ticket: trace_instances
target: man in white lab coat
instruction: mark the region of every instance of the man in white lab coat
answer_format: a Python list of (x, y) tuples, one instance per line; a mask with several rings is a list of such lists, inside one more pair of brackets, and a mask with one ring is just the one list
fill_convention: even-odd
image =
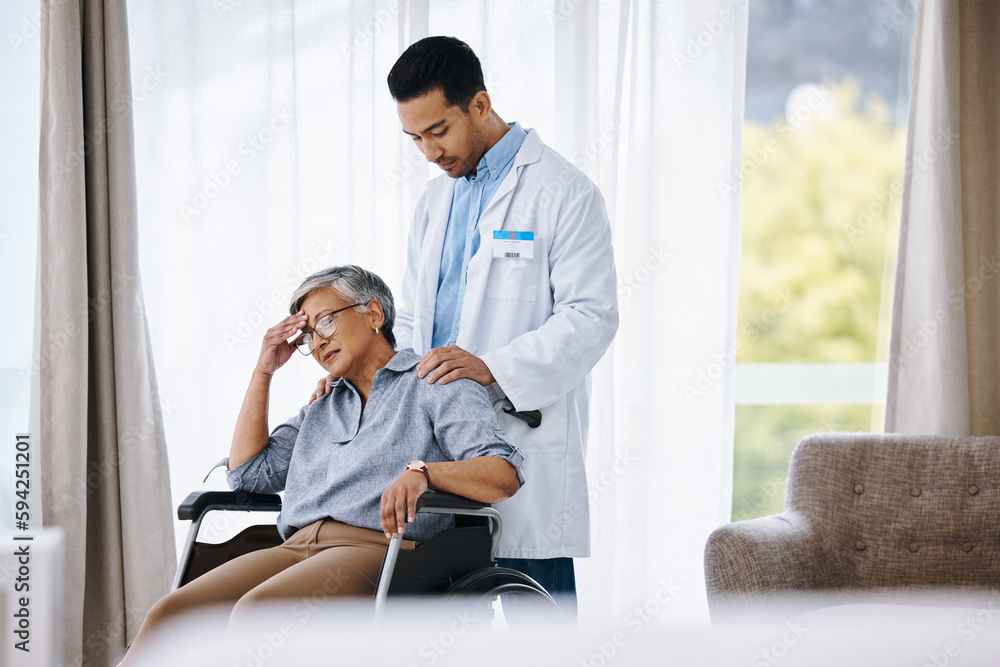
[(504, 122), (492, 107), (478, 58), (464, 42), (450, 37), (428, 37), (410, 46), (394, 65), (387, 79), (404, 131), (431, 162), (446, 172), (430, 182), (417, 207), (412, 224), (395, 328), (399, 350), (410, 346), (423, 357), (416, 370), (429, 382), (445, 383), (467, 376), (485, 387), (492, 401), (515, 411), (541, 411), (541, 424), (535, 428), (516, 416), (499, 411), (500, 425), (524, 454), (526, 484), (516, 496), (497, 505), (505, 523), (498, 555), (502, 566), (520, 569), (575, 608), (575, 581), (572, 558), (590, 556), (588, 489), (584, 464), (589, 416), (590, 372), (612, 342), (618, 325), (616, 278), (609, 220), (601, 193), (585, 175), (545, 145), (535, 131)]
[(612, 341), (618, 326), (616, 280), (610, 224), (599, 189), (570, 163), (545, 145), (535, 131), (504, 122), (492, 107), (478, 58), (465, 43), (451, 37), (429, 37), (413, 44), (398, 58), (387, 79), (404, 130), (428, 159), (447, 173), (430, 182), (416, 209), (410, 233), (396, 329), (400, 348), (411, 346), (423, 356), (417, 372), (431, 382), (445, 383), (466, 376), (486, 387), (492, 401), (505, 399), (518, 411), (541, 410), (542, 422), (537, 428), (505, 412), (499, 412), (500, 425), (524, 454), (526, 483), (521, 492), (497, 506), (504, 518), (499, 564), (524, 571), (557, 595), (576, 597), (572, 558), (589, 556), (588, 488), (584, 464), (589, 414), (590, 372)]

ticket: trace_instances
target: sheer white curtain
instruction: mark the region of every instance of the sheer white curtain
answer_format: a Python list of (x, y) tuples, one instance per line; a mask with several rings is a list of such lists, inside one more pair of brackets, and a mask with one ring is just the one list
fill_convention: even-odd
[[(607, 200), (615, 235), (623, 321), (615, 344), (595, 372), (589, 460), (594, 521), (593, 559), (578, 562), (582, 612), (609, 611), (622, 619), (636, 604), (652, 600), (658, 613), (691, 616), (705, 613), (701, 555), (709, 531), (729, 518), (732, 464), (733, 366), (739, 239), (739, 194), (733, 174), (739, 172), (747, 3), (626, 1), (474, 2), (445, 1), (160, 3), (134, 0), (129, 4), (134, 73), (148, 73), (148, 89), (135, 106), (144, 280), (160, 377), (175, 502), (200, 485), (205, 471), (228, 451), (232, 427), (265, 329), (284, 314), (288, 296), (301, 277), (320, 266), (351, 261), (374, 270), (398, 289), (411, 211), (429, 176), (436, 175), (401, 132), (384, 76), (407, 44), (429, 34), (450, 34), (466, 40), (480, 56), (495, 108), (504, 119), (531, 127), (599, 184)], [(271, 423), (278, 423), (301, 407), (321, 370), (303, 358), (277, 376), (271, 403)], [(218, 472), (208, 485), (225, 486)]]

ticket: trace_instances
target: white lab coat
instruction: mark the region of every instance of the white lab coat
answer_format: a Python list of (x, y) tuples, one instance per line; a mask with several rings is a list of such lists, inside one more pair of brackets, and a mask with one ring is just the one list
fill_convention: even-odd
[[(535, 131), (529, 130), (510, 171), (479, 219), (481, 245), (469, 264), (457, 345), (482, 358), (498, 382), (488, 389), (492, 401), (505, 395), (518, 410), (542, 410), (542, 426), (533, 430), (522, 421), (502, 413), (499, 423), (525, 456), (525, 484), (513, 498), (498, 504), (504, 528), (498, 556), (520, 558), (587, 557), (590, 549), (588, 488), (584, 464), (589, 416), (590, 372), (611, 343), (618, 326), (616, 279), (610, 226), (603, 198), (596, 186), (577, 169), (543, 143)], [(412, 347), (421, 356), (430, 349), (442, 246), (456, 181), (444, 174), (431, 181), (417, 206), (409, 236), (407, 259), (394, 330), (399, 348)], [(494, 230), (534, 231), (534, 259), (493, 258)]]

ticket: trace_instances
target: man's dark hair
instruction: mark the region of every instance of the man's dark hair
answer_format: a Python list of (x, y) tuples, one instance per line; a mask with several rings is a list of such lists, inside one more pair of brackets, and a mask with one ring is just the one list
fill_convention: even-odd
[(411, 100), (440, 88), (449, 106), (457, 106), (466, 114), (473, 98), (478, 92), (486, 90), (480, 61), (471, 48), (464, 42), (454, 37), (432, 36), (420, 40), (409, 46), (397, 60), (387, 78), (390, 93), (397, 103)]

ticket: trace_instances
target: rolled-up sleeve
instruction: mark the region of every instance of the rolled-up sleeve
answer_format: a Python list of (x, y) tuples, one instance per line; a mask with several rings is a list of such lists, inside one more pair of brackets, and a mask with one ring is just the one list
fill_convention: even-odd
[(233, 468), (226, 471), (228, 484), (232, 490), (239, 490), (254, 493), (275, 493), (284, 490), (290, 461), (297, 437), (307, 408), (303, 407), (299, 414), (274, 429), (269, 438), (268, 443), (257, 455)]
[(524, 486), (523, 464), (524, 458), (521, 452), (500, 427), (486, 390), (476, 382), (463, 378), (444, 385), (432, 385), (433, 402), (431, 407), (434, 435), (442, 452), (452, 460), (461, 460), (485, 456), (498, 457), (514, 466), (520, 486)]

